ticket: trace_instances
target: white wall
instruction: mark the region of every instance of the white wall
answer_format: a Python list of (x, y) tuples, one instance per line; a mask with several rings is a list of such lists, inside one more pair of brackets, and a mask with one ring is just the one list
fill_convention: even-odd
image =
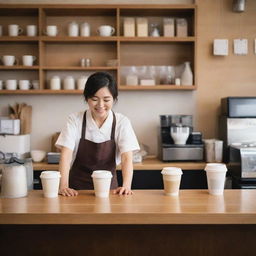
[[(120, 92), (119, 95), (118, 101), (114, 108), (114, 111), (119, 112), (127, 116), (131, 121), (137, 136), (140, 142), (149, 146), (150, 153), (155, 154), (157, 153), (157, 140), (159, 124), (159, 114), (194, 114), (194, 107), (195, 103), (194, 96), (195, 92), (156, 91), (134, 92), (128, 91), (130, 92)], [(8, 115), (8, 105), (25, 102), (33, 107), (31, 147), (33, 149), (42, 149), (50, 151), (51, 141), (51, 137), (55, 132), (60, 131), (65, 123), (67, 115), (73, 112), (82, 110), (86, 108), (86, 106), (82, 97), (78, 95), (0, 95), (0, 115)]]

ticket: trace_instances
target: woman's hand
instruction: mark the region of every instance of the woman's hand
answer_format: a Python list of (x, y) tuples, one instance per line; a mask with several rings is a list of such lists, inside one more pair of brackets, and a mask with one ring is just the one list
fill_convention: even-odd
[(113, 191), (114, 194), (125, 195), (132, 195), (133, 193), (133, 192), (130, 188), (126, 187), (119, 187)]
[(59, 194), (63, 196), (77, 196), (78, 194), (79, 193), (75, 190), (67, 187), (66, 188), (62, 188), (59, 190)]

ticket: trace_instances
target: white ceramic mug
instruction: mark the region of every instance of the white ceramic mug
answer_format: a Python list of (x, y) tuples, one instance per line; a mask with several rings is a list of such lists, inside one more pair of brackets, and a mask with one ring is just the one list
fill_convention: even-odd
[(37, 34), (37, 26), (35, 25), (27, 25), (26, 28), (26, 32), (27, 36), (36, 36)]
[(29, 90), (30, 88), (30, 81), (28, 80), (19, 80), (18, 85), (19, 85), (19, 89), (22, 90)]
[(17, 80), (11, 79), (7, 80), (6, 79), (5, 85), (6, 83), (6, 89), (9, 90), (16, 90), (17, 88)]
[(46, 35), (49, 36), (56, 36), (58, 33), (58, 29), (56, 25), (48, 25), (46, 28)]
[(99, 29), (97, 31), (100, 36), (110, 36), (114, 34), (115, 33), (115, 29), (111, 26), (107, 25), (103, 25), (97, 28)]
[(22, 61), (24, 66), (33, 66), (33, 63), (36, 59), (36, 57), (31, 55), (23, 55), (22, 57)]
[(8, 32), (9, 36), (16, 36), (20, 35), (23, 31), (23, 30), (19, 25), (15, 24), (12, 24), (8, 25)]
[(15, 63), (15, 61), (17, 65), (17, 60), (15, 56), (11, 55), (5, 55), (1, 57), (1, 59), (4, 65), (7, 66), (13, 66)]

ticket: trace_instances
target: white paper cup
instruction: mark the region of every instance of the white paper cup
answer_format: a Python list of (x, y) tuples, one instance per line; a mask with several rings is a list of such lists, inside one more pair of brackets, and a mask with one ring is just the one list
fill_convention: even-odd
[(181, 178), (182, 173), (183, 175), (181, 168), (173, 167), (167, 167), (163, 168), (162, 172), (161, 172), (163, 176), (164, 188), (165, 194), (169, 196), (178, 196), (179, 194), (179, 190)]
[(95, 195), (96, 197), (105, 198), (109, 197), (110, 186), (111, 184), (112, 174), (110, 171), (104, 170), (96, 170), (95, 172), (94, 170), (91, 176), (93, 179), (94, 189)]
[(208, 163), (205, 168), (206, 173), (207, 177), (208, 190), (210, 194), (215, 195), (222, 195), (224, 190), (225, 179), (226, 175), (227, 169), (225, 164), (215, 163)]
[(42, 183), (44, 197), (50, 198), (54, 198), (58, 196), (59, 184), (61, 175), (60, 174), (58, 171), (43, 171), (40, 176)]

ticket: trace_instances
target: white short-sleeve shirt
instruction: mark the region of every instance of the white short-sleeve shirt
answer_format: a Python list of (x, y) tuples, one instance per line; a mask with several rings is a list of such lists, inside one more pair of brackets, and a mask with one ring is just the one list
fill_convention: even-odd
[[(116, 119), (115, 137), (116, 149), (116, 164), (120, 164), (121, 160), (121, 154), (125, 152), (136, 151), (140, 149), (137, 139), (131, 124), (128, 118), (123, 115), (119, 113), (115, 113)], [(67, 122), (65, 126), (62, 130), (60, 135), (55, 145), (60, 148), (64, 146), (72, 150), (73, 154), (72, 164), (74, 160), (78, 149), (79, 141), (81, 137), (82, 123), (83, 119), (84, 111), (75, 113), (69, 115)], [(101, 143), (110, 140), (111, 136), (111, 132), (113, 120), (113, 113), (114, 112), (110, 111), (107, 118), (101, 127), (99, 128), (92, 117), (90, 110), (86, 110), (86, 126), (85, 139), (89, 140), (96, 143)]]

